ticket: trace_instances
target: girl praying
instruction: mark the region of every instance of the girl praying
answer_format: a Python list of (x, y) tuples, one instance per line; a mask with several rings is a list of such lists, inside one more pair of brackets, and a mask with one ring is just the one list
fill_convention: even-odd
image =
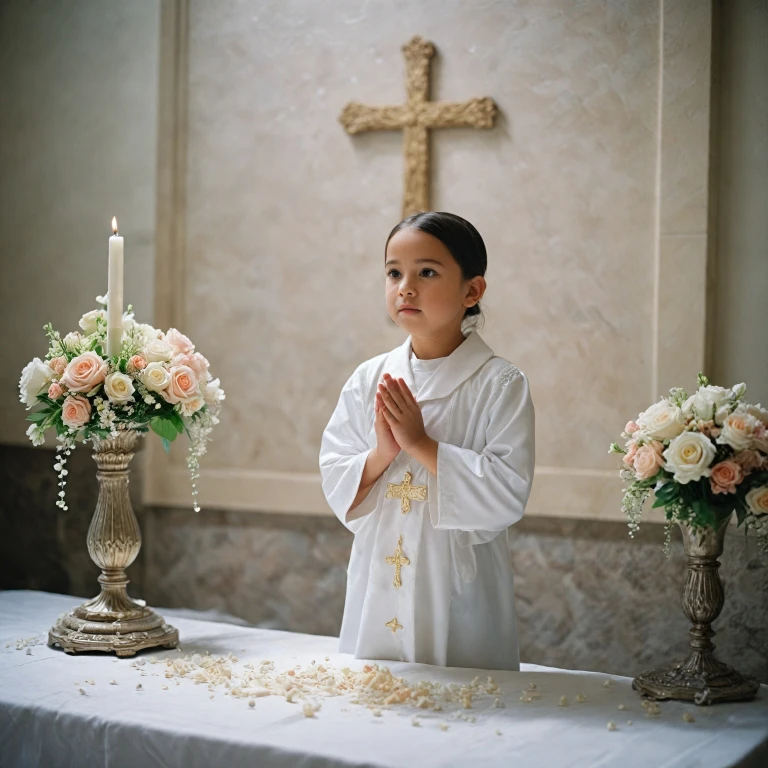
[(527, 379), (518, 368), (493, 353), (474, 327), (486, 285), (486, 249), (480, 234), (468, 221), (450, 213), (426, 212), (407, 217), (392, 230), (385, 245), (385, 292), (388, 315), (409, 336), (400, 347), (362, 363), (347, 381), (323, 435), (319, 460), (326, 500), (342, 523), (354, 533), (339, 649), (358, 658), (390, 660), (490, 669), (519, 670), (511, 559), (506, 528), (523, 517), (534, 475), (534, 411)]

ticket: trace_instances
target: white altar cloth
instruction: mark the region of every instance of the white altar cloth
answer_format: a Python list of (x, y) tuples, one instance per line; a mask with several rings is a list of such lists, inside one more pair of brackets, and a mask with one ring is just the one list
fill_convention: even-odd
[[(460, 713), (474, 717), (476, 722), (456, 718), (450, 710), (435, 712), (399, 705), (378, 716), (342, 697), (325, 698), (315, 718), (304, 718), (300, 705), (272, 695), (257, 699), (255, 707), (217, 690), (212, 700), (207, 687), (185, 679), (179, 684), (152, 673), (163, 668), (148, 661), (178, 652), (160, 649), (117, 661), (110, 655), (68, 656), (43, 644), (17, 650), (17, 642), (37, 636), (43, 643), (56, 616), (82, 602), (77, 598), (38, 592), (0, 591), (0, 767), (9, 768), (72, 766), (222, 768), (243, 766), (321, 768), (336, 766), (372, 766), (434, 768), (440, 766), (589, 767), (719, 768), (723, 766), (768, 767), (768, 686), (762, 686), (756, 701), (703, 707), (662, 701), (660, 716), (647, 717), (629, 678), (522, 664), (521, 672), (493, 672), (382, 661), (394, 674), (413, 680), (468, 683), (477, 675), (491, 675), (503, 690), (504, 708), (493, 707), (487, 699)], [(161, 611), (180, 632), (183, 653), (236, 654), (239, 664), (271, 659), (279, 670), (330, 658), (329, 665), (359, 669), (366, 663), (336, 652), (338, 639), (179, 618), (170, 610)], [(521, 689), (535, 682), (542, 697), (529, 703), (520, 702)], [(147, 660), (145, 677), (132, 664), (139, 657)], [(695, 723), (684, 722), (683, 712), (693, 713)], [(587, 695), (587, 702), (575, 702), (578, 692)], [(557, 706), (562, 695), (568, 698), (569, 706)], [(608, 720), (616, 722), (617, 731), (608, 731)], [(602, 684), (610, 677), (615, 683), (607, 688)]]

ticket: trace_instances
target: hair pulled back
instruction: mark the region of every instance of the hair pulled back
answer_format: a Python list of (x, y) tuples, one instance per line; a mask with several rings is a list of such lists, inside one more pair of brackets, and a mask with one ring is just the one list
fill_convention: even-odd
[[(487, 268), (487, 254), (484, 242), (478, 231), (470, 222), (455, 214), (444, 212), (420, 212), (407, 217), (394, 227), (387, 238), (385, 249), (392, 237), (398, 232), (404, 229), (413, 229), (424, 232), (436, 238), (446, 247), (460, 267), (463, 279), (468, 280), (478, 276), (484, 276)], [(480, 302), (465, 309), (464, 318), (481, 315)]]

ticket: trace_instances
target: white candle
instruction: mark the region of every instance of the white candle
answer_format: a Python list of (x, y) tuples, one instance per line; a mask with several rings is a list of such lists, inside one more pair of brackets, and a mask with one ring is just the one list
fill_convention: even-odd
[(112, 225), (114, 234), (109, 239), (107, 330), (107, 355), (112, 358), (120, 355), (123, 329), (122, 325), (123, 303), (123, 261), (124, 239), (117, 234), (117, 221), (113, 216)]

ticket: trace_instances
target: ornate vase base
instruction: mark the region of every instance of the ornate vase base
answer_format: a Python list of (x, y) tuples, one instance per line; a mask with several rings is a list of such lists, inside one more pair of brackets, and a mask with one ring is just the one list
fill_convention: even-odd
[(749, 700), (753, 699), (760, 686), (759, 682), (754, 678), (740, 673), (724, 663), (713, 660), (714, 664), (712, 669), (706, 671), (691, 669), (687, 662), (676, 662), (665, 668), (644, 672), (633, 680), (632, 688), (642, 695), (657, 700), (669, 699), (691, 701), (697, 705), (707, 705), (719, 702)]
[(131, 606), (124, 612), (94, 609), (102, 606), (93, 605), (100, 599), (96, 598), (61, 616), (49, 631), (48, 645), (59, 647), (69, 654), (94, 651), (113, 652), (119, 657), (133, 657), (138, 651), (154, 647), (176, 648), (179, 642), (178, 630), (166, 623), (164, 619), (150, 608), (133, 601)]

